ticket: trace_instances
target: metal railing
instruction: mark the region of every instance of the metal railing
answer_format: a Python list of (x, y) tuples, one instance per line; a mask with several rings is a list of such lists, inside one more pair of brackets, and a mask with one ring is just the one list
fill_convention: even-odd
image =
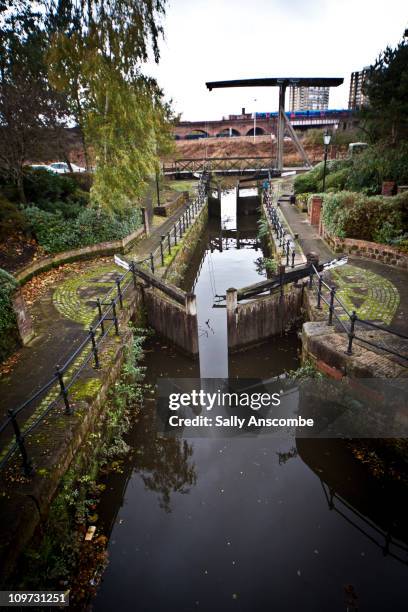
[(296, 256), (295, 245), (292, 238), (287, 229), (282, 223), (279, 217), (278, 212), (272, 201), (272, 197), (269, 191), (264, 191), (263, 199), (264, 201), (264, 206), (269, 220), (276, 235), (276, 242), (281, 249), (283, 258), (286, 258), (286, 266), (295, 267), (295, 258)]
[[(328, 325), (332, 327), (334, 317), (348, 337), (348, 343), (346, 351), (347, 355), (353, 355), (353, 341), (357, 340), (373, 348), (382, 350), (404, 360), (408, 360), (408, 350), (405, 354), (382, 345), (377, 342), (373, 342), (358, 334), (357, 328), (358, 324), (363, 325), (375, 330), (385, 332), (391, 337), (408, 340), (408, 336), (398, 331), (380, 324), (360, 318), (357, 314), (355, 310), (349, 311), (342, 300), (339, 297), (335, 286), (329, 286), (323, 279), (323, 274), (312, 264), (310, 268), (309, 285), (310, 289), (316, 288), (317, 294), (317, 301), (316, 306), (318, 310), (322, 310), (322, 303), (328, 307)], [(336, 308), (340, 308), (340, 316)]]
[(159, 244), (154, 251), (150, 252), (149, 256), (136, 263), (146, 265), (154, 275), (156, 268), (164, 266), (166, 257), (172, 255), (172, 249), (176, 248), (189, 228), (193, 223), (205, 204), (209, 175), (204, 173), (201, 178), (197, 190), (197, 196), (186, 208), (183, 213), (174, 224), (167, 233), (162, 235)]
[[(105, 338), (113, 331), (115, 335), (119, 335), (119, 322), (118, 311), (124, 309), (124, 301), (132, 287), (136, 290), (137, 276), (141, 276), (138, 266), (147, 264), (154, 275), (155, 267), (164, 265), (165, 253), (171, 254), (172, 246), (177, 245), (204, 205), (209, 176), (203, 175), (199, 183), (197, 196), (167, 234), (162, 236), (158, 247), (143, 260), (129, 263), (129, 270), (117, 277), (111, 290), (101, 298), (96, 299), (97, 316), (84, 338), (72, 354), (61, 364), (56, 365), (52, 376), (42, 387), (15, 409), (9, 409), (7, 417), (0, 426), (0, 436), (6, 437), (9, 430), (12, 434), (0, 445), (0, 470), (4, 468), (11, 457), (19, 450), (23, 471), (26, 477), (32, 476), (35, 470), (26, 445), (26, 439), (58, 404), (63, 403), (65, 414), (71, 415), (73, 410), (71, 389), (83, 371), (91, 362), (95, 369), (100, 369), (100, 347)], [(26, 418), (27, 411), (35, 406), (37, 410)], [(40, 401), (45, 401), (50, 398), (42, 410)], [(25, 417), (23, 427), (20, 421)]]

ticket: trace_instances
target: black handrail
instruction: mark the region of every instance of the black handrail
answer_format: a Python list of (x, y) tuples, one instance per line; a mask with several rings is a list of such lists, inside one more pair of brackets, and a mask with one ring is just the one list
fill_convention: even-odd
[[(336, 294), (336, 288), (328, 285), (322, 280), (322, 276), (319, 270), (313, 264), (310, 269), (309, 288), (317, 287), (317, 308), (321, 310), (321, 300), (328, 306), (329, 310), (328, 325), (332, 325), (334, 315), (345, 331), (348, 336), (348, 344), (346, 352), (347, 355), (352, 355), (353, 341), (355, 339), (374, 348), (384, 351), (404, 360), (408, 360), (408, 353), (404, 354), (375, 342), (372, 342), (361, 336), (356, 334), (356, 324), (359, 323), (387, 333), (391, 336), (395, 336), (408, 341), (408, 336), (394, 329), (360, 318), (354, 310), (350, 313), (342, 301)], [(335, 309), (335, 304), (339, 305), (343, 312), (349, 319), (349, 328), (338, 315)], [(323, 294), (322, 289), (323, 286), (330, 291), (330, 297), (328, 301)], [(318, 279), (317, 284), (315, 280), (316, 275)]]
[[(14, 442), (5, 442), (4, 455), (0, 460), (0, 471), (18, 449), (21, 455), (23, 471), (27, 478), (33, 475), (34, 469), (26, 448), (25, 439), (44, 419), (55, 406), (63, 399), (67, 415), (72, 414), (72, 408), (69, 396), (69, 391), (82, 372), (93, 358), (95, 367), (99, 368), (99, 346), (114, 327), (115, 334), (119, 335), (119, 325), (116, 307), (123, 308), (123, 300), (130, 286), (136, 284), (136, 275), (141, 273), (137, 270), (137, 266), (148, 262), (154, 274), (154, 259), (162, 250), (162, 243), (146, 258), (129, 264), (129, 269), (123, 274), (116, 277), (114, 286), (103, 296), (103, 303), (98, 298), (96, 302), (98, 314), (85, 337), (76, 349), (69, 356), (62, 365), (56, 367), (54, 375), (36, 392), (16, 408), (8, 410), (8, 416), (0, 426), (0, 435), (11, 425), (14, 432)], [(183, 235), (188, 227), (194, 220), (204, 205), (209, 176), (204, 173), (199, 183), (197, 197), (186, 209), (181, 217), (167, 233), (167, 244), (171, 253), (172, 241), (171, 231), (174, 235), (174, 243), (177, 244), (177, 224), (179, 229), (179, 239)], [(16, 417), (31, 404), (35, 402), (57, 383), (60, 388), (57, 397), (51, 400), (40, 414), (22, 431)], [(90, 351), (84, 358), (82, 362), (74, 372), (69, 371), (70, 367), (90, 344)], [(105, 325), (106, 321), (110, 321), (109, 325)]]

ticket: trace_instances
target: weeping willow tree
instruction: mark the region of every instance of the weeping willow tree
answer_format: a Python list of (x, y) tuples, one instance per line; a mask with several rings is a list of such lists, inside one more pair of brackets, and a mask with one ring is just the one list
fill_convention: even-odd
[(92, 193), (92, 201), (113, 211), (122, 210), (137, 202), (144, 190), (147, 178), (157, 171), (160, 154), (167, 152), (171, 146), (171, 125), (173, 115), (170, 104), (166, 102), (156, 81), (143, 75), (142, 66), (152, 49), (155, 61), (159, 60), (158, 40), (163, 31), (159, 21), (164, 12), (165, 1), (158, 0), (53, 0), (47, 2), (51, 43), (48, 55), (50, 78), (54, 86), (68, 97), (71, 112), (80, 130), (87, 166), (91, 165), (89, 157), (90, 151), (96, 167)]
[(164, 102), (162, 94), (155, 81), (140, 75), (130, 80), (123, 79), (122, 75), (108, 70), (104, 79), (99, 75), (90, 88), (90, 102), (84, 125), (86, 139), (92, 146), (96, 164), (96, 168), (91, 195), (94, 202), (113, 211), (122, 210), (136, 203), (144, 192), (147, 179), (155, 173), (158, 165), (159, 155), (166, 151), (172, 141), (170, 130), (172, 115), (170, 105)]

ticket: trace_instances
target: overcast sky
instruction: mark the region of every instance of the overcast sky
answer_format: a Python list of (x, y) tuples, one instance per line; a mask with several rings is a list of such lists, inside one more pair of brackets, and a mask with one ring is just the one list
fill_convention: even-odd
[(408, 2), (404, 0), (170, 0), (164, 22), (165, 39), (161, 44), (161, 58), (159, 66), (149, 65), (146, 71), (155, 76), (184, 120), (217, 119), (224, 115), (240, 113), (243, 106), (249, 111), (277, 111), (277, 94), (275, 88), (254, 88), (206, 90), (205, 81), (242, 78), (284, 76), (304, 77), (309, 76), (344, 77), (344, 84), (330, 91), (329, 108), (347, 108), (350, 73), (372, 63), (382, 49), (388, 45), (395, 46), (401, 38), (404, 30), (408, 25)]

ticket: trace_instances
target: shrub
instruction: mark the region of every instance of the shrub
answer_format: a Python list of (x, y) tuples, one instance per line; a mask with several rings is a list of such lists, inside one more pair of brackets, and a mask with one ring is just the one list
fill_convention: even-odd
[(389, 244), (398, 244), (406, 239), (404, 233), (408, 225), (408, 192), (391, 197), (376, 196), (370, 197), (360, 193), (343, 191), (339, 193), (327, 193), (323, 195), (324, 201), (322, 217), (324, 225), (331, 234), (343, 238), (347, 237)]
[(4, 270), (0, 268), (0, 361), (4, 360), (8, 356), (18, 343), (18, 334), (17, 323), (14, 311), (12, 307), (11, 298), (14, 291), (17, 288), (18, 284), (14, 278)]
[(10, 201), (0, 194), (0, 241), (6, 240), (13, 232), (25, 231), (26, 227), (26, 222), (24, 216), (14, 203), (11, 203)]
[(54, 253), (108, 241), (122, 239), (140, 226), (141, 222), (140, 210), (135, 207), (120, 214), (110, 214), (104, 210), (89, 207), (82, 210), (76, 218), (66, 220), (61, 211), (48, 212), (32, 206), (25, 209), (25, 214), (29, 227), (40, 245), (49, 253)]

